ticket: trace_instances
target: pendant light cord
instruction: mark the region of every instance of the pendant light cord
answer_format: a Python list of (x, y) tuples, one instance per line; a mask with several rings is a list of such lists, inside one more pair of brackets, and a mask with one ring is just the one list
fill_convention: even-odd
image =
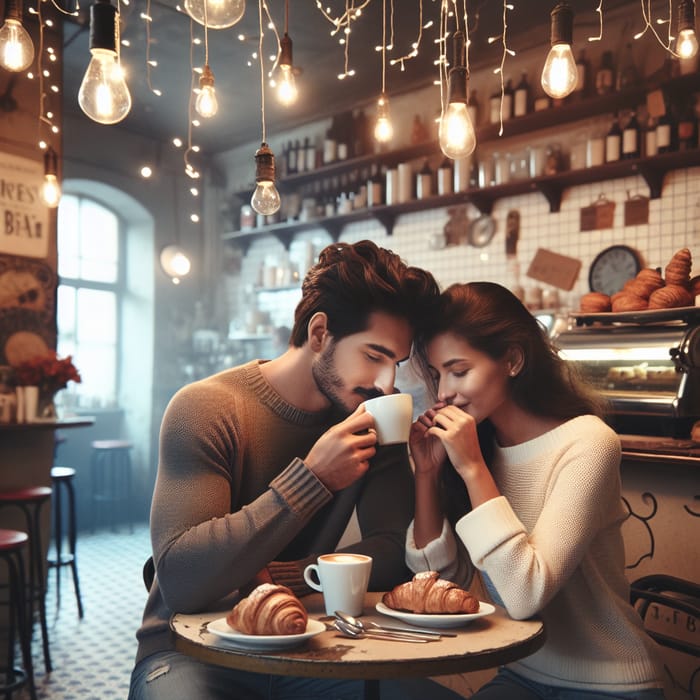
[(385, 92), (385, 86), (386, 64), (386, 0), (383, 0), (383, 6), (382, 29), (382, 96)]
[(263, 55), (263, 0), (259, 0), (259, 46), (258, 53), (260, 69), (261, 99), (261, 112), (262, 134), (262, 142), (266, 142), (265, 111), (264, 78)]

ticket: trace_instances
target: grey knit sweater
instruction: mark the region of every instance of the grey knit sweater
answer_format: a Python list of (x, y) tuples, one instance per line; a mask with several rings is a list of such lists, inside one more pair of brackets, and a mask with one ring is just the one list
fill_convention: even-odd
[(303, 594), (303, 567), (319, 554), (334, 551), (356, 506), (362, 541), (345, 549), (373, 556), (371, 590), (385, 590), (411, 577), (404, 563), (404, 537), (413, 509), (413, 480), (405, 444), (379, 449), (365, 477), (335, 495), (328, 491), (302, 461), (319, 436), (339, 419), (328, 411), (309, 414), (285, 402), (265, 380), (257, 360), (183, 387), (170, 401), (161, 426), (159, 464), (151, 511), (151, 536), (157, 575), (146, 605), (138, 637), (137, 662), (154, 652), (174, 648), (168, 622), (174, 612), (188, 613), (211, 610), (226, 610), (238, 599), (237, 591), (271, 562), (274, 579)]

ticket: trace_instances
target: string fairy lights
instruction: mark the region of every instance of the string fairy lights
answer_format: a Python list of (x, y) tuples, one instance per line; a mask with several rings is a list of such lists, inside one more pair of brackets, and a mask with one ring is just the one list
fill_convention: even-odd
[(513, 10), (514, 6), (506, 0), (504, 0), (502, 12), (502, 32), (500, 35), (489, 37), (488, 43), (493, 43), (500, 40), (502, 47), (502, 51), (500, 63), (494, 70), (493, 73), (499, 75), (501, 92), (501, 98), (499, 112), (499, 119), (500, 123), (499, 130), (499, 135), (503, 135), (503, 106), (505, 91), (505, 86), (504, 69), (507, 56), (515, 56), (515, 52), (508, 46), (507, 33), (508, 28), (507, 13)]

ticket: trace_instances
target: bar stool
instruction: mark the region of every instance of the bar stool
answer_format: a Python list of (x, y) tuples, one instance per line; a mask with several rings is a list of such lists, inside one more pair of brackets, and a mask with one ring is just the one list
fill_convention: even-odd
[(91, 443), (92, 450), (91, 461), (92, 493), (92, 532), (98, 519), (98, 509), (109, 515), (114, 530), (117, 517), (119, 504), (123, 505), (126, 512), (130, 530), (133, 534), (133, 524), (131, 512), (131, 462), (130, 451), (133, 445), (125, 440), (96, 440)]
[[(48, 559), (49, 568), (56, 568), (56, 609), (60, 608), (60, 589), (61, 567), (70, 566), (72, 574), (74, 590), (78, 609), (79, 618), (83, 619), (83, 608), (78, 577), (76, 548), (77, 536), (76, 513), (74, 485), (75, 469), (63, 466), (54, 466), (51, 470), (51, 476), (53, 492), (54, 538), (55, 557)], [(68, 544), (68, 553), (63, 554), (63, 525), (62, 490), (65, 490), (68, 501), (68, 528), (67, 532)]]
[(42, 638), (44, 663), (47, 674), (51, 672), (52, 666), (50, 655), (45, 606), (46, 585), (44, 568), (40, 518), (43, 505), (50, 500), (52, 493), (52, 488), (44, 486), (36, 486), (10, 491), (0, 491), (0, 507), (8, 507), (13, 506), (19, 508), (25, 516), (26, 530), (29, 540), (29, 573), (27, 601), (28, 617), (28, 629), (32, 631), (34, 616), (34, 601), (38, 606)]
[[(22, 552), (29, 539), (26, 533), (14, 530), (0, 529), (0, 558), (7, 564), (8, 578), (8, 599), (2, 603), (9, 605), (7, 642), (8, 646), (7, 666), (0, 668), (4, 673), (5, 684), (0, 685), (0, 692), (9, 698), (11, 693), (27, 684), (31, 700), (36, 700), (36, 695), (31, 648), (31, 633), (26, 617), (27, 603), (25, 595), (26, 588), (24, 572), (24, 560)], [(23, 668), (14, 667), (15, 636), (18, 635), (22, 657)]]

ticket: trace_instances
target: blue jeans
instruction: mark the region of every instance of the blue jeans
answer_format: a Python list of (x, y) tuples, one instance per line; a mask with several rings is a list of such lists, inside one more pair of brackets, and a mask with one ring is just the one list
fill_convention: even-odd
[[(252, 673), (201, 663), (178, 652), (168, 651), (154, 654), (140, 661), (132, 672), (129, 700), (364, 700), (364, 682), (360, 680), (341, 680), (306, 678)], [(461, 696), (428, 679), (413, 679), (405, 681), (381, 681), (381, 700), (427, 700), (462, 700)]]
[(529, 680), (507, 669), (502, 668), (492, 680), (484, 685), (472, 698), (480, 700), (610, 700), (614, 699), (627, 700), (664, 700), (664, 693), (662, 689), (651, 689), (627, 692), (609, 693), (592, 690), (583, 690), (549, 686)]

